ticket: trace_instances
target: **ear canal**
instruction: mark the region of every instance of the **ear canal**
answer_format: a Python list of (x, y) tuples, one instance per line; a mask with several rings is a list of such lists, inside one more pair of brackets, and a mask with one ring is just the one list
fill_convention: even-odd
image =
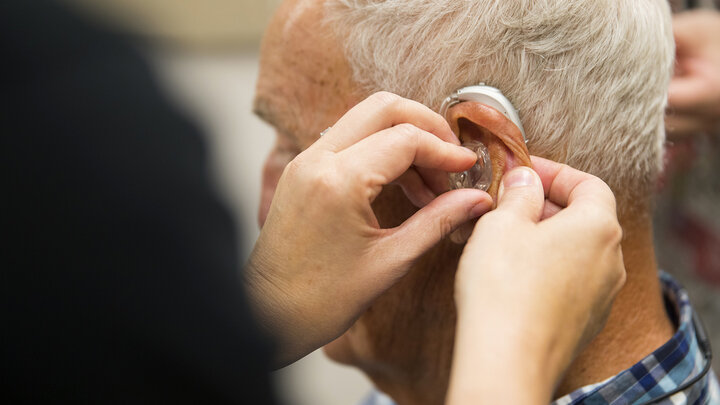
[(492, 170), (492, 181), (487, 191), (496, 202), (497, 193), (503, 174), (517, 165), (531, 167), (531, 162), (529, 153), (520, 130), (515, 124), (496, 109), (478, 102), (466, 101), (452, 106), (448, 111), (447, 116), (452, 129), (463, 143), (482, 142), (486, 147), (489, 153)]

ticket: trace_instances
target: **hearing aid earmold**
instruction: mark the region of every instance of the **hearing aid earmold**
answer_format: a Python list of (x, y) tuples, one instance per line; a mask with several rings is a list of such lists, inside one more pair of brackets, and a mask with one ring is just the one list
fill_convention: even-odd
[[(479, 85), (464, 87), (454, 92), (442, 102), (439, 113), (448, 120), (447, 113), (452, 106), (467, 101), (475, 101), (490, 106), (501, 113), (518, 127), (526, 144), (527, 139), (518, 114), (510, 101), (497, 88), (480, 83)], [(474, 140), (461, 144), (474, 151), (478, 157), (476, 164), (468, 170), (457, 173), (449, 173), (449, 184), (452, 189), (471, 188), (487, 191), (492, 182), (492, 169), (488, 149), (482, 142)]]
[(492, 169), (490, 159), (490, 154), (486, 146), (481, 141), (471, 141), (463, 144), (463, 146), (471, 150), (477, 154), (478, 158), (477, 162), (468, 170), (461, 172), (449, 174), (450, 186), (452, 189), (471, 188), (476, 188), (487, 192), (492, 182)]

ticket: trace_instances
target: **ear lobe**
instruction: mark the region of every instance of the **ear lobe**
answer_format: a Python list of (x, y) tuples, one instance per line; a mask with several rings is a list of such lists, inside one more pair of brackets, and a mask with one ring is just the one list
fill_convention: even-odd
[(482, 103), (470, 101), (465, 101), (451, 107), (448, 111), (447, 116), (452, 129), (463, 143), (474, 140), (484, 143), (490, 154), (493, 177), (490, 187), (487, 191), (496, 202), (497, 193), (503, 174), (516, 166), (532, 166), (529, 153), (520, 130), (513, 122), (496, 109)]

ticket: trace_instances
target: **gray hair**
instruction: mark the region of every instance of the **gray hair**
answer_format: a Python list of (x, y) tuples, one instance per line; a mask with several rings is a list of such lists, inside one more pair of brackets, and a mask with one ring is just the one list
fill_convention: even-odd
[(325, 4), (328, 18), (343, 44), (356, 81), (368, 92), (386, 90), (421, 102), (437, 110), (443, 98), (458, 88), (482, 82), (499, 88), (517, 108), (529, 139), (528, 146), (532, 154), (551, 158), (596, 175), (606, 181), (616, 193), (619, 202), (635, 200), (647, 201), (653, 190), (662, 161), (664, 138), (664, 111), (674, 52), (668, 0), (331, 0)]

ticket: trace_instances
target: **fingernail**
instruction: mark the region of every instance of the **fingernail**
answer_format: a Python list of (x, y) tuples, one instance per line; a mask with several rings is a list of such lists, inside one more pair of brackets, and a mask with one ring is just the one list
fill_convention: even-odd
[(460, 145), (461, 143), (458, 136), (451, 130), (449, 131), (452, 136), (452, 139), (455, 141), (456, 145)]
[(504, 175), (498, 191), (498, 199), (501, 199), (504, 193), (506, 188), (511, 188), (528, 186), (534, 184), (536, 180), (535, 176), (528, 167), (516, 167)]
[(493, 204), (489, 201), (483, 201), (471, 209), (470, 214), (470, 218), (475, 218), (479, 217), (483, 215), (489, 211), (492, 205)]
[(474, 151), (470, 149), (463, 146), (459, 146), (464, 150), (463, 154), (464, 153), (469, 156), (472, 156), (476, 161), (478, 158), (477, 153)]
[(503, 176), (503, 186), (506, 188), (510, 188), (527, 186), (535, 184), (536, 178), (534, 174), (529, 168), (525, 167), (517, 167), (512, 170), (508, 173)]

